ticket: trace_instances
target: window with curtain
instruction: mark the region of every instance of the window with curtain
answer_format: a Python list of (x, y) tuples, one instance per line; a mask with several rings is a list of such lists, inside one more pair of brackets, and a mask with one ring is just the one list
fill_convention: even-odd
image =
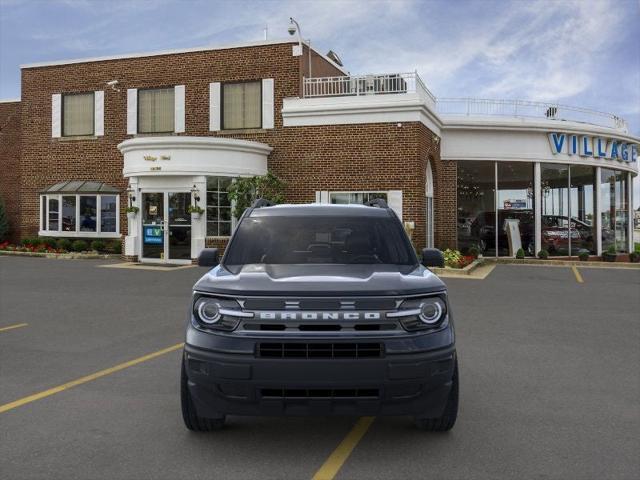
[(151, 89), (138, 90), (138, 133), (165, 133), (174, 131), (175, 110), (174, 88)]
[(63, 94), (62, 117), (62, 136), (88, 136), (94, 134), (94, 92), (89, 93)]
[(222, 126), (223, 129), (242, 129), (261, 128), (262, 124), (261, 93), (261, 82), (229, 83), (223, 85)]

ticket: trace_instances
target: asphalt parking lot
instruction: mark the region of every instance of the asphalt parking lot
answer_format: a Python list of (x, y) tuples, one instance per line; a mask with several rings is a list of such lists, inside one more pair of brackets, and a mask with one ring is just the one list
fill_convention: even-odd
[[(224, 431), (196, 435), (183, 428), (179, 403), (179, 360), (190, 287), (204, 271), (196, 267), (166, 271), (100, 268), (106, 261), (0, 257), (0, 478), (109, 479), (311, 479), (355, 425), (358, 418), (230, 418)], [(341, 479), (541, 478), (584, 479), (640, 479), (640, 270), (580, 268), (581, 284), (571, 268), (499, 265), (485, 280), (447, 278), (456, 323), (461, 385), (460, 415), (452, 432), (435, 435), (415, 430), (409, 418), (375, 418), (334, 478)], [(98, 372), (102, 374), (74, 386), (67, 383)], [(122, 364), (170, 348), (134, 365)]]

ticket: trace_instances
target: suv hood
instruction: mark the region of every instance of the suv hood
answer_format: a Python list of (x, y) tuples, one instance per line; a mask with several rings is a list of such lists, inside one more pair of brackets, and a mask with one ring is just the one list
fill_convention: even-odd
[(194, 286), (195, 290), (214, 293), (243, 296), (247, 295), (284, 296), (290, 295), (319, 296), (345, 296), (356, 295), (363, 296), (374, 295), (397, 296), (428, 293), (445, 290), (446, 286), (438, 277), (423, 266), (367, 265), (361, 264), (339, 265), (316, 264), (294, 265), (273, 265), (254, 264), (243, 266), (236, 275), (222, 266), (215, 267), (201, 278)]

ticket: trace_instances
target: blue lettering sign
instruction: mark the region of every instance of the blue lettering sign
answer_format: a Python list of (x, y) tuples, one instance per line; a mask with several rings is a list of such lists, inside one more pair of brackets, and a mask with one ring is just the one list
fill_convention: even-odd
[(621, 156), (622, 160), (626, 162), (627, 160), (628, 162), (628, 144), (624, 143), (622, 143), (620, 148)]
[(569, 154), (572, 155), (577, 155), (578, 153), (578, 139), (577, 135), (571, 135), (571, 142), (569, 150)]
[(163, 245), (163, 232), (161, 227), (155, 226), (143, 226), (144, 239), (144, 243), (148, 244)]
[(618, 159), (618, 143), (616, 140), (612, 140), (611, 143), (611, 151), (610, 158), (613, 159)]
[(602, 138), (597, 138), (596, 143), (597, 147), (595, 150), (595, 156), (601, 157), (605, 157), (607, 152), (606, 151), (606, 140)]
[(583, 156), (593, 156), (593, 152), (591, 142), (591, 138), (587, 136), (583, 136), (582, 138), (581, 136), (581, 144), (580, 155)]
[(636, 162), (638, 157), (638, 146), (635, 144), (634, 143), (631, 147), (631, 160), (632, 162)]
[(552, 153), (555, 154), (561, 153), (563, 149), (565, 138), (565, 134), (552, 133), (549, 136), (551, 143), (552, 149)]

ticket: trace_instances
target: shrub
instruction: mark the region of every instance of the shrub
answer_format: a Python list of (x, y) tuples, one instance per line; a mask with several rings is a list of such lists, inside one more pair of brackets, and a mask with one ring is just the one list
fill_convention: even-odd
[(516, 258), (519, 259), (524, 259), (525, 257), (525, 252), (523, 248), (519, 248), (516, 254)]
[(0, 198), (0, 243), (4, 242), (7, 239), (9, 231), (9, 224), (7, 216), (4, 202), (2, 198)]
[(37, 239), (26, 237), (21, 240), (21, 245), (24, 247), (29, 246), (33, 246), (37, 244)]
[(91, 242), (91, 249), (96, 251), (100, 252), (105, 250), (105, 242), (101, 240), (95, 240)]
[(455, 268), (459, 268), (459, 264), (462, 257), (461, 253), (457, 250), (446, 249), (443, 253), (444, 257), (445, 265), (451, 267)]
[(480, 253), (479, 249), (475, 246), (471, 246), (468, 250), (469, 257), (470, 256), (471, 256), (477, 259)]
[(549, 255), (548, 251), (545, 249), (541, 249), (538, 253), (538, 255), (537, 255), (539, 259), (547, 259)]
[(617, 254), (615, 245), (609, 245), (609, 246), (606, 251), (606, 253), (611, 255), (615, 255)]
[(66, 238), (62, 238), (57, 241), (57, 248), (61, 250), (70, 251), (72, 247), (72, 241)]
[(119, 254), (121, 253), (122, 246), (120, 240), (114, 240), (108, 244), (107, 249), (110, 253)]
[(629, 255), (630, 261), (634, 263), (640, 263), (640, 252), (636, 251), (629, 253)]
[(44, 246), (52, 249), (56, 248), (57, 244), (57, 243), (56, 239), (52, 238), (46, 238), (40, 237), (36, 239), (35, 239), (38, 245)]
[(79, 252), (86, 251), (88, 247), (87, 242), (83, 240), (75, 240), (72, 244), (72, 250), (76, 252)]
[(588, 251), (584, 250), (581, 250), (578, 254), (578, 256), (579, 260), (583, 261), (587, 261), (588, 260), (590, 255)]

